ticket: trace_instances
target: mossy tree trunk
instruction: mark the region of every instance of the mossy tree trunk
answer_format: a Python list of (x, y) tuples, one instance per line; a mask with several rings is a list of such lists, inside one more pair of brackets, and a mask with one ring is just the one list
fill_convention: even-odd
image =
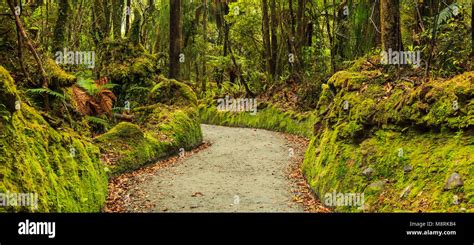
[(130, 22), (131, 8), (131, 0), (127, 0), (126, 3), (126, 10), (125, 27), (125, 35), (128, 35), (129, 30), (130, 26)]
[(180, 56), (182, 45), (182, 0), (170, 0), (170, 33), (169, 62), (169, 78), (179, 79), (180, 63)]
[(381, 22), (381, 30), (382, 42), (383, 50), (387, 51), (391, 49), (394, 51), (402, 51), (403, 47), (401, 38), (400, 23), (400, 5), (399, 0), (381, 0), (380, 8)]
[(66, 41), (66, 31), (67, 21), (69, 18), (71, 7), (69, 1), (70, 0), (59, 0), (58, 5), (58, 13), (54, 31), (54, 34), (52, 42), (52, 49), (53, 53), (63, 49)]
[(138, 10), (136, 8), (134, 11), (134, 17), (135, 17), (130, 30), (129, 34), (129, 38), (132, 42), (135, 46), (136, 45), (140, 44), (141, 40), (141, 34), (140, 36), (141, 30), (141, 23), (142, 19), (140, 14)]
[(122, 37), (121, 33), (122, 21), (124, 5), (124, 0), (112, 0), (113, 6), (112, 21), (113, 29), (113, 33), (114, 39), (118, 39)]

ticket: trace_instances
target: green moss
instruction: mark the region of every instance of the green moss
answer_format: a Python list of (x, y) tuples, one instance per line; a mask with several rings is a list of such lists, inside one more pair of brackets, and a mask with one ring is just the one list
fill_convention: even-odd
[[(317, 121), (320, 128), (311, 139), (303, 165), (303, 171), (312, 188), (318, 196), (322, 197), (327, 193), (335, 190), (342, 193), (365, 193), (365, 206), (363, 210), (373, 212), (424, 211), (457, 212), (462, 208), (474, 210), (471, 200), (474, 195), (474, 182), (470, 177), (474, 172), (474, 163), (471, 158), (474, 154), (473, 131), (473, 82), (474, 72), (468, 72), (445, 81), (434, 81), (421, 85), (400, 81), (395, 84), (387, 84), (380, 80), (378, 75), (366, 75), (343, 71), (334, 75), (323, 89), (316, 111), (320, 117)], [(445, 182), (453, 172), (460, 173), (465, 185), (451, 190), (444, 190)], [(361, 211), (356, 207), (336, 207), (336, 211)], [(362, 173), (369, 167), (374, 173), (369, 177)], [(460, 205), (453, 204), (455, 194), (459, 197)], [(452, 107), (455, 100), (458, 107)]]
[(355, 90), (360, 88), (363, 82), (367, 80), (367, 76), (366, 76), (359, 72), (340, 71), (335, 74), (328, 80), (328, 84), (330, 84), (338, 88), (344, 88), (350, 91)]
[[(396, 210), (413, 211), (459, 211), (459, 206), (452, 203), (456, 194), (468, 209), (474, 208), (467, 197), (474, 195), (474, 182), (470, 177), (474, 172), (474, 165), (471, 158), (474, 153), (474, 145), (466, 143), (468, 138), (473, 137), (473, 134), (466, 134), (457, 139), (448, 133), (422, 133), (411, 131), (404, 133), (388, 130), (379, 130), (359, 144), (354, 144), (337, 138), (338, 131), (326, 130), (321, 136), (313, 138), (307, 151), (303, 167), (304, 173), (313, 189), (320, 197), (336, 188), (337, 192), (348, 193), (365, 193), (368, 211), (392, 211)], [(443, 189), (446, 180), (452, 172), (457, 172), (463, 177), (464, 187), (448, 191)], [(361, 174), (368, 167), (373, 168), (375, 173), (371, 180)], [(356, 211), (356, 207), (337, 207), (337, 211)], [(373, 183), (387, 179), (388, 182), (383, 189)], [(408, 186), (412, 186), (409, 195), (402, 198), (401, 195)], [(404, 171), (404, 167), (408, 165), (412, 167), (411, 171)], [(398, 155), (401, 148), (404, 155)]]
[(14, 82), (7, 70), (1, 66), (0, 67), (0, 104), (4, 105), (8, 111), (13, 112), (15, 109), (15, 102), (20, 99), (19, 98), (18, 93), (14, 84)]
[(138, 140), (143, 139), (144, 135), (139, 126), (131, 123), (125, 122), (121, 122), (109, 131), (106, 133), (100, 136), (95, 139), (96, 142), (105, 142), (117, 140), (121, 140), (125, 142)]
[[(334, 87), (335, 91), (323, 86), (323, 91), (318, 103), (317, 112), (331, 123), (336, 123), (341, 119), (352, 121), (369, 126), (387, 124), (393, 124), (401, 126), (414, 124), (426, 128), (435, 128), (444, 127), (454, 129), (467, 128), (474, 125), (474, 104), (472, 100), (474, 92), (474, 72), (468, 72), (448, 80), (442, 81), (431, 81), (429, 85), (415, 86), (409, 82), (397, 82), (397, 84), (382, 84), (376, 71), (371, 72), (372, 74), (341, 71), (336, 74), (327, 83)], [(349, 108), (343, 108), (346, 102)]]
[(45, 70), (48, 75), (49, 75), (50, 83), (49, 85), (52, 87), (69, 87), (75, 84), (77, 80), (77, 78), (73, 75), (66, 72), (61, 68), (58, 66), (54, 60), (48, 58), (45, 63)]
[(199, 115), (203, 123), (227, 126), (242, 127), (249, 127), (265, 129), (281, 132), (284, 132), (309, 137), (312, 135), (313, 127), (317, 117), (312, 113), (298, 113), (291, 111), (284, 112), (274, 107), (268, 107), (257, 111), (256, 115), (252, 115), (247, 112), (232, 112), (218, 111), (216, 104), (212, 105), (201, 104), (198, 108), (199, 110)]
[(149, 103), (165, 103), (169, 105), (188, 106), (197, 106), (197, 99), (196, 95), (191, 88), (187, 85), (183, 83), (177, 81), (173, 79), (167, 79), (161, 76), (160, 76), (158, 80), (159, 81), (151, 90), (148, 99)]
[[(104, 168), (99, 159), (99, 149), (86, 139), (69, 129), (64, 127), (61, 131), (54, 130), (34, 108), (22, 102), (20, 110), (14, 112), (9, 122), (4, 125), (0, 139), (0, 193), (36, 193), (38, 197), (38, 209), (34, 211), (33, 207), (0, 207), (0, 212), (6, 211), (69, 212), (98, 212), (103, 207), (107, 193), (107, 176)], [(1, 84), (5, 84), (5, 77), (1, 77)], [(10, 76), (4, 71), (7, 75), (6, 79), (11, 80)]]

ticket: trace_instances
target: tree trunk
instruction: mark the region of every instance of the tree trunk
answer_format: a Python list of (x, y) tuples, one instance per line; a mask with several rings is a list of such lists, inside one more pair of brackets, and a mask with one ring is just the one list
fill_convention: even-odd
[[(205, 45), (207, 45), (207, 29), (208, 9), (208, 0), (204, 0), (204, 3), (203, 8), (204, 6), (203, 12), (204, 10), (203, 17), (203, 37)], [(205, 92), (206, 92), (206, 82), (207, 78), (206, 73), (206, 56), (207, 50), (204, 50), (202, 69), (203, 76), (202, 79), (201, 84), (202, 82), (202, 91)]]
[[(15, 15), (15, 7), (16, 5), (13, 0), (7, 0), (7, 2), (14, 17), (17, 30), (26, 43), (26, 44), (28, 48), (32, 54), (37, 64), (40, 71), (40, 74), (42, 78), (42, 87), (44, 88), (48, 88), (49, 84), (47, 75), (44, 68), (40, 58), (39, 56), (27, 35), (24, 29), (21, 21), (19, 15)], [(44, 95), (44, 105), (46, 110), (49, 111), (49, 99), (48, 95)]]
[(328, 9), (327, 0), (325, 0), (323, 1), (325, 12), (325, 16), (326, 26), (329, 42), (330, 49), (331, 63), (331, 68), (333, 73), (337, 72), (336, 71), (335, 62), (334, 48), (333, 45), (334, 45), (333, 36), (331, 33), (330, 23), (329, 18), (329, 13)]
[(276, 79), (278, 74), (276, 67), (277, 67), (278, 53), (278, 48), (277, 31), (278, 25), (277, 20), (276, 5), (275, 0), (270, 0), (271, 23), (271, 41), (270, 46), (271, 44), (271, 56), (270, 69), (273, 79)]
[(66, 39), (66, 31), (67, 21), (69, 17), (71, 7), (68, 0), (59, 0), (58, 5), (58, 13), (54, 31), (54, 34), (52, 42), (53, 52), (54, 53), (59, 50), (63, 50), (64, 48), (65, 43)]
[(121, 34), (122, 20), (123, 14), (124, 0), (112, 0), (113, 4), (113, 8), (114, 10), (112, 14), (112, 18), (113, 32), (114, 39), (119, 39), (123, 36)]
[(222, 15), (223, 23), (223, 45), (224, 43), (223, 50), (223, 56), (227, 56), (228, 55), (230, 43), (229, 42), (229, 38), (230, 24), (225, 20), (224, 16), (226, 16), (229, 12), (229, 7), (227, 2), (223, 2), (223, 7), (222, 5), (223, 11)]
[(127, 0), (126, 3), (126, 11), (125, 28), (125, 35), (127, 36), (129, 31), (130, 25), (131, 8), (131, 0)]
[(180, 63), (180, 56), (182, 45), (182, 0), (170, 0), (170, 36), (169, 59), (170, 57), (169, 66), (169, 78), (175, 79), (179, 79)]
[(268, 10), (268, 4), (267, 0), (262, 0), (262, 25), (263, 43), (265, 52), (265, 56), (264, 58), (266, 66), (266, 70), (269, 75), (273, 76), (272, 72), (271, 71), (271, 58), (270, 37), (270, 32)]
[(402, 51), (403, 47), (401, 38), (400, 23), (400, 7), (399, 0), (381, 0), (380, 10), (381, 18), (381, 22), (382, 42), (383, 50), (388, 52), (388, 50), (397, 51)]

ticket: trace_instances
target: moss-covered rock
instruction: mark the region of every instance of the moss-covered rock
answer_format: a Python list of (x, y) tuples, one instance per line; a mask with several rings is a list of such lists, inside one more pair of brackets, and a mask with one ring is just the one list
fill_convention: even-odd
[(160, 76), (158, 79), (158, 83), (151, 89), (148, 99), (148, 103), (161, 103), (170, 105), (185, 106), (197, 106), (197, 97), (192, 88), (185, 84), (177, 81), (173, 79), (168, 79), (164, 77)]
[[(39, 196), (37, 210), (32, 207), (0, 207), (0, 211), (77, 212), (98, 212), (103, 207), (107, 193), (107, 175), (104, 168), (99, 159), (99, 149), (90, 142), (70, 129), (64, 128), (60, 131), (53, 129), (36, 110), (25, 103), (21, 103), (21, 109), (14, 112), (9, 121), (2, 123), (3, 126), (0, 137), (0, 193), (35, 193)], [(0, 84), (10, 84), (12, 80), (6, 71), (0, 67), (2, 74)], [(14, 91), (14, 86), (10, 88), (10, 92)], [(2, 93), (1, 98), (5, 98)]]

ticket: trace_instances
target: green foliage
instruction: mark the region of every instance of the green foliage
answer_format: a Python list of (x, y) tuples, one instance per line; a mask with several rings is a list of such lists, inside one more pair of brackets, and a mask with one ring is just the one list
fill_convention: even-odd
[(449, 19), (454, 17), (458, 14), (457, 11), (459, 11), (459, 6), (457, 3), (453, 3), (440, 11), (437, 18), (437, 24), (436, 26), (438, 27)]
[(28, 88), (27, 93), (30, 93), (32, 95), (42, 95), (46, 94), (50, 96), (52, 96), (59, 99), (64, 100), (66, 99), (64, 94), (59, 92), (54, 91), (48, 88), (35, 88), (33, 89), (29, 89)]
[(102, 89), (106, 89), (110, 90), (114, 88), (118, 84), (108, 83), (103, 85), (99, 85), (92, 79), (86, 79), (80, 78), (76, 84), (77, 85), (85, 90), (89, 95), (94, 96), (98, 95)]

